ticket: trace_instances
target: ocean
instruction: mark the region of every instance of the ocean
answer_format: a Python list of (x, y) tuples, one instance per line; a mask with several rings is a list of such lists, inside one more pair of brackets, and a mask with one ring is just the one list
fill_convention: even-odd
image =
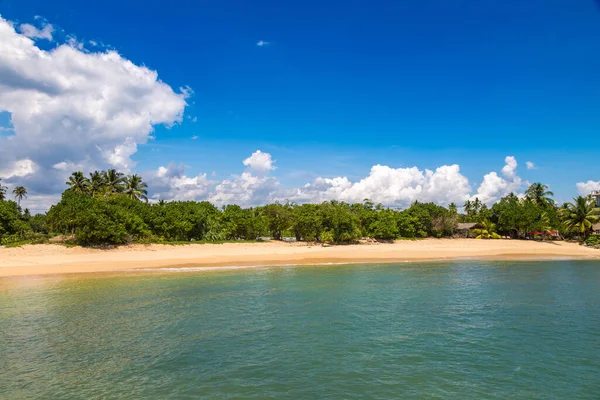
[(332, 265), (207, 271), (172, 269), (131, 273), (8, 278), (0, 278), (0, 399), (532, 399), (600, 399), (600, 261), (556, 261), (536, 262), (499, 262), (465, 261), (422, 263)]

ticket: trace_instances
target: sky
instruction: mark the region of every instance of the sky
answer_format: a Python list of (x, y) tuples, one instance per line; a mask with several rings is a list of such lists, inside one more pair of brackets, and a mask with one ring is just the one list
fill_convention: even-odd
[(22, 206), (41, 213), (58, 200), (70, 172), (112, 168), (142, 175), (149, 185), (151, 200), (208, 200), (218, 204), (258, 205), (273, 201), (315, 202), (333, 199), (354, 202), (367, 198), (394, 207), (405, 207), (415, 200), (460, 204), (477, 196), (490, 205), (509, 192), (522, 193), (531, 181), (548, 184), (559, 203), (600, 188), (599, 138), (600, 128), (600, 3), (594, 0), (539, 0), (303, 1), (156, 1), (0, 0), (0, 177), (9, 190), (21, 184), (30, 192)]

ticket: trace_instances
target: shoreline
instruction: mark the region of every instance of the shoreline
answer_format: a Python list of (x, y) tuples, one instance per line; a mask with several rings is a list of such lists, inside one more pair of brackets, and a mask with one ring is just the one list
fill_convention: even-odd
[(325, 265), (363, 263), (421, 262), (475, 260), (500, 261), (572, 259), (576, 260), (600, 260), (600, 251), (573, 243), (561, 242), (542, 242), (510, 240), (440, 239), (426, 239), (417, 241), (397, 241), (393, 243), (346, 245), (326, 247), (301, 243), (266, 242), (262, 243), (242, 243), (171, 245), (132, 245), (109, 250), (103, 250), (75, 247), (70, 248), (60, 245), (28, 245), (17, 248), (0, 248), (0, 277), (109, 272), (125, 273), (172, 268), (201, 271), (311, 265)]

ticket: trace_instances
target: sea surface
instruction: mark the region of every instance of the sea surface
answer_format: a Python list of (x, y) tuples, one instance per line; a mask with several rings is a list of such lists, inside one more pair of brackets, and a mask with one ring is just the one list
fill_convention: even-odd
[(178, 269), (127, 274), (56, 276), (0, 279), (0, 399), (600, 399), (600, 261), (505, 262), (461, 262), (293, 267), (227, 271), (187, 271)]

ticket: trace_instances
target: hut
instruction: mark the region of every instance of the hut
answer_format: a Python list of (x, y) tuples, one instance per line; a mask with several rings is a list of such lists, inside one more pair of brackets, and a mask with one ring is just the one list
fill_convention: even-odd
[(600, 222), (593, 224), (592, 227), (592, 231), (596, 234), (600, 234)]

